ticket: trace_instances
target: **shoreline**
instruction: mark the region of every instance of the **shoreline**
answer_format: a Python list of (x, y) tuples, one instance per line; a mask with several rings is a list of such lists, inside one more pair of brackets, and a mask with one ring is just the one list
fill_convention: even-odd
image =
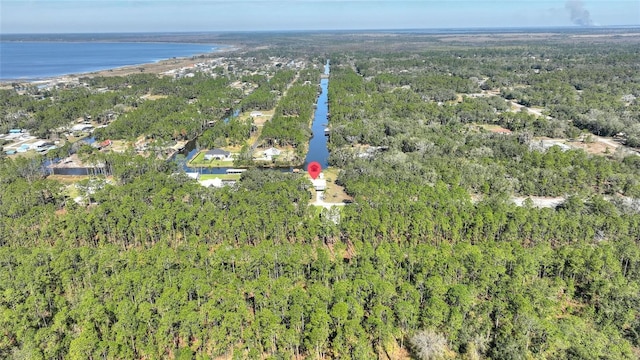
[[(107, 77), (120, 76), (124, 76), (137, 73), (147, 73), (158, 74), (175, 69), (193, 65), (216, 55), (235, 51), (240, 49), (239, 45), (217, 44), (210, 44), (215, 48), (212, 52), (199, 53), (184, 57), (176, 57), (161, 59), (156, 61), (134, 64), (83, 72), (62, 74), (39, 78), (19, 79), (0, 79), (0, 88), (8, 87), (15, 83), (22, 84), (44, 84), (58, 81), (68, 81), (85, 77), (89, 78), (102, 76)], [(146, 43), (144, 42), (129, 42), (132, 43)], [(160, 42), (163, 43), (171, 43), (169, 42)]]

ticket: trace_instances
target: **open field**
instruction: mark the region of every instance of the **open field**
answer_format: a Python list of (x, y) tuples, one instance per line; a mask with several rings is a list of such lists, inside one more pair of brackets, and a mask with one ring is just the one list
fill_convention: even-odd
[(332, 167), (328, 168), (323, 170), (324, 177), (327, 182), (327, 188), (324, 193), (324, 202), (331, 203), (344, 203), (346, 199), (346, 201), (352, 200), (352, 198), (344, 192), (344, 188), (340, 186), (335, 183), (339, 173), (342, 170)]
[(66, 185), (74, 184), (74, 183), (91, 178), (91, 176), (85, 175), (50, 175), (49, 174), (48, 179), (59, 182)]
[(167, 98), (167, 96), (165, 95), (157, 95), (147, 94), (142, 96), (141, 95), (141, 99), (148, 100), (155, 100)]
[(474, 126), (478, 127), (476, 128), (481, 128), (493, 133), (511, 133), (511, 131), (498, 125), (490, 124), (479, 124)]
[(575, 141), (568, 143), (571, 147), (583, 149), (586, 152), (591, 154), (602, 155), (610, 155), (614, 153), (616, 148), (610, 145), (603, 142), (597, 141), (588, 142), (580, 141)]

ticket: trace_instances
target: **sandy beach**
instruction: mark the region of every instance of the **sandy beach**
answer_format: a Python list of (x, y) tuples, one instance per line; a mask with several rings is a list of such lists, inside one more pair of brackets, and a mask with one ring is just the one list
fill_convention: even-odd
[(86, 73), (68, 75), (66, 76), (83, 77), (110, 76), (123, 76), (136, 73), (153, 73), (157, 74), (174, 69), (189, 67), (208, 59), (217, 57), (223, 54), (238, 50), (238, 47), (227, 46), (223, 46), (210, 53), (196, 55), (186, 58), (175, 58), (167, 59), (156, 62), (122, 67)]

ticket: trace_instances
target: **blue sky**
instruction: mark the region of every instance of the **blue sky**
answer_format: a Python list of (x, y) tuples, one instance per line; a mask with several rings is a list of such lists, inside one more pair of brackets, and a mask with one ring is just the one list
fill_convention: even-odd
[(376, 1), (354, 0), (101, 0), (0, 0), (0, 33), (140, 32), (206, 31), (298, 30), (451, 28), (470, 27), (515, 27), (578, 26), (588, 24), (597, 26), (620, 25), (640, 25), (640, 0), (416, 0)]

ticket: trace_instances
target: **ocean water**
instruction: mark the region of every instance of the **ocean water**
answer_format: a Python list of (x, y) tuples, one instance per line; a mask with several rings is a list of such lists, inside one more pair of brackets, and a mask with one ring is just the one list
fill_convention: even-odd
[(187, 57), (199, 54), (209, 53), (217, 49), (218, 45), (173, 43), (131, 42), (65, 42), (53, 41), (49, 42), (27, 41), (0, 41), (0, 80), (33, 80), (71, 74), (83, 73), (125, 66), (143, 64), (176, 57)]

